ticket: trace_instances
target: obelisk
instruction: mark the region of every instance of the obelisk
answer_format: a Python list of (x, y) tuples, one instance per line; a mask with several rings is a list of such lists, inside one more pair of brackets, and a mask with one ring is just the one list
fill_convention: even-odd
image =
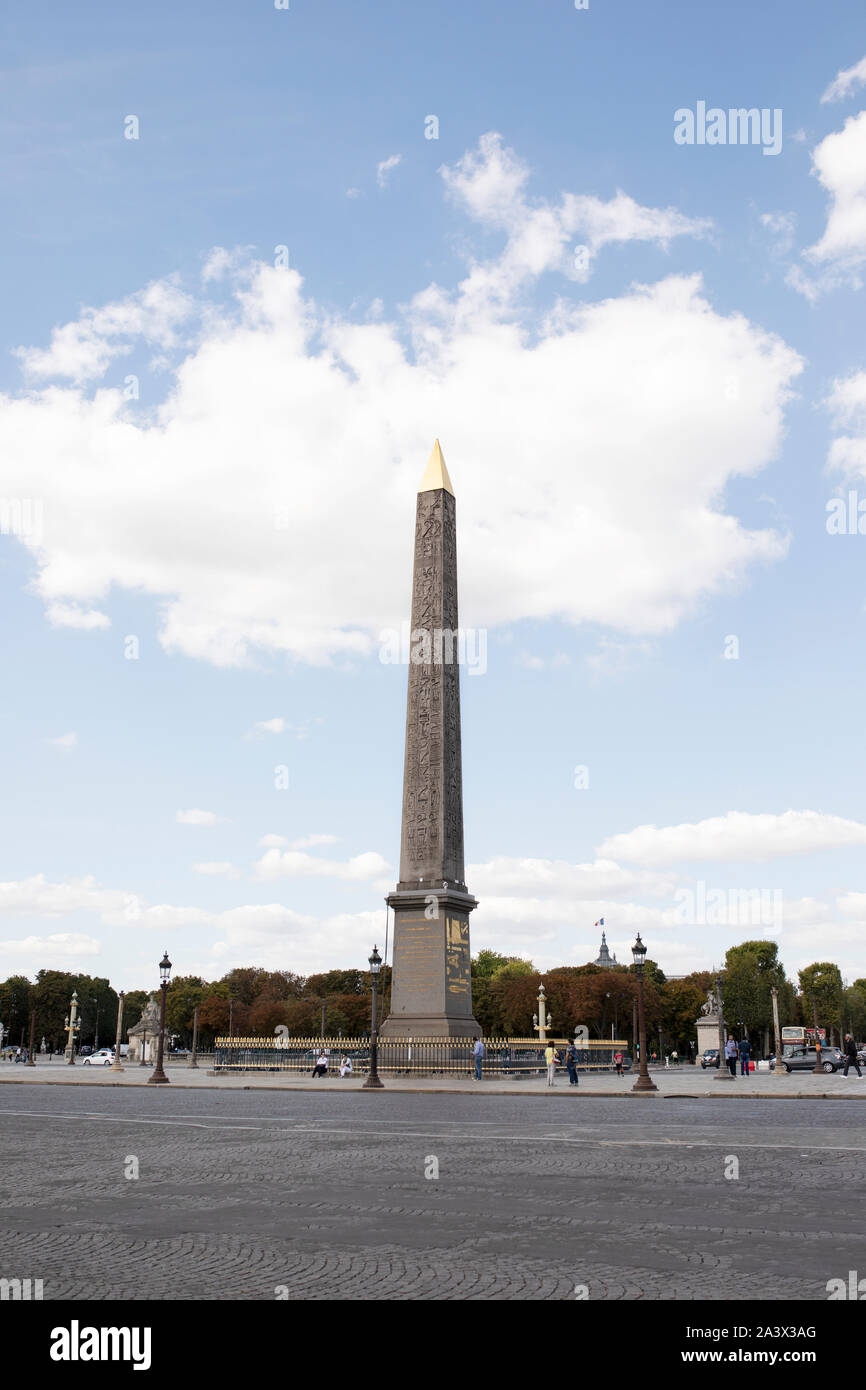
[(391, 1009), (381, 1031), (384, 1037), (468, 1037), (482, 1032), (472, 1014), (470, 967), (469, 914), (478, 904), (465, 886), (463, 834), (455, 495), (437, 439), (419, 489), (416, 512), (402, 816), (400, 880), (386, 901), (394, 911), (394, 943)]

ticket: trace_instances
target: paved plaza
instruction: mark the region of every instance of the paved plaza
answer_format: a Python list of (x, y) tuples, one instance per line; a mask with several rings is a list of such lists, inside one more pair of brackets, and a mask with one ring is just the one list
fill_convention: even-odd
[[(383, 1074), (385, 1089), (403, 1092), (546, 1097), (580, 1101), (587, 1097), (629, 1097), (629, 1102), (699, 1096), (708, 1099), (838, 1099), (866, 1101), (866, 1071), (862, 1082), (852, 1069), (846, 1079), (841, 1072), (829, 1075), (800, 1072), (778, 1077), (764, 1070), (730, 1080), (715, 1070), (685, 1065), (673, 1068), (656, 1067), (649, 1069), (658, 1094), (635, 1097), (631, 1094), (637, 1075), (636, 1070), (619, 1079), (613, 1072), (583, 1073), (578, 1088), (570, 1088), (564, 1068), (558, 1074), (554, 1087), (549, 1089), (543, 1072), (531, 1076), (488, 1078), (479, 1083), (471, 1075), (447, 1076), (415, 1076)], [(234, 1072), (214, 1074), (205, 1063), (191, 1070), (184, 1061), (169, 1063), (165, 1069), (172, 1087), (226, 1091), (242, 1090), (299, 1091), (339, 1095), (363, 1090), (364, 1074), (341, 1078), (334, 1069), (327, 1077), (314, 1079), (310, 1072)], [(127, 1064), (121, 1074), (108, 1068), (85, 1066), (80, 1060), (72, 1068), (60, 1060), (48, 1062), (41, 1056), (34, 1067), (7, 1062), (0, 1064), (0, 1083), (68, 1085), (108, 1088), (146, 1085), (153, 1068)]]
[(3, 1277), (43, 1279), (45, 1299), (83, 1299), (93, 1295), (166, 1300), (482, 1299), (505, 1300), (575, 1299), (584, 1289), (589, 1300), (712, 1300), (726, 1294), (750, 1300), (827, 1299), (826, 1282), (863, 1266), (864, 1213), (858, 1195), (866, 1181), (866, 1113), (852, 1098), (830, 1106), (822, 1098), (753, 1102), (737, 1095), (622, 1099), (562, 1094), (415, 1093), (295, 1089), (246, 1091), (218, 1077), (197, 1088), (104, 1085), (103, 1096), (77, 1078), (74, 1084), (9, 1084), (0, 1094), (0, 1161), (5, 1178), (0, 1218)]

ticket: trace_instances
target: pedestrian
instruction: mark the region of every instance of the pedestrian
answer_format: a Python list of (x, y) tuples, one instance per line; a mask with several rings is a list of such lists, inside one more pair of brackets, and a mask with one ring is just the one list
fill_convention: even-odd
[(621, 1051), (617, 1051), (614, 1055), (614, 1060), (617, 1076), (622, 1077), (623, 1075), (623, 1055)]
[(549, 1043), (545, 1051), (545, 1060), (547, 1068), (547, 1083), (548, 1087), (552, 1087), (555, 1083), (555, 1077), (556, 1067), (559, 1060), (557, 1053), (552, 1043)]
[(651, 1061), (655, 1064), (657, 1060), (657, 1054), (654, 1050), (651, 1055)]
[(328, 1070), (328, 1059), (324, 1051), (321, 1051), (318, 1056), (317, 1061), (312, 1073), (313, 1080), (318, 1076), (327, 1076)]
[(856, 1068), (858, 1077), (862, 1079), (862, 1075), (857, 1054), (857, 1048), (852, 1035), (848, 1034), (845, 1039), (845, 1055), (844, 1076), (847, 1077), (850, 1064)]
[(724, 1049), (726, 1062), (732, 1077), (736, 1077), (736, 1069), (737, 1059), (739, 1054), (737, 1044), (733, 1036), (730, 1033)]
[(738, 1044), (742, 1075), (749, 1075), (750, 1071), (750, 1044), (748, 1037), (744, 1037)]
[(15, 1046), (15, 1054), (14, 1058), (16, 1064), (21, 1062), (21, 1050), (20, 1046)]
[(570, 1042), (565, 1055), (566, 1064), (569, 1080), (569, 1085), (578, 1086), (579, 1083), (577, 1071), (577, 1064), (578, 1056), (577, 1049), (574, 1042)]
[(473, 1046), (474, 1076), (477, 1081), (482, 1081), (482, 1065), (485, 1054), (485, 1045), (480, 1037), (475, 1037)]
[(344, 1055), (341, 1059), (340, 1066), (340, 1076), (343, 1077), (353, 1074), (353, 1068), (351, 1060), (349, 1057)]

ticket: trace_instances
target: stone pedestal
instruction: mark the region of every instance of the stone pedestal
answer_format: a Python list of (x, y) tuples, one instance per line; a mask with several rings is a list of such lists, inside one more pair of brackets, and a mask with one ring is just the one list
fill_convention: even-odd
[(719, 1022), (718, 1015), (705, 1015), (698, 1019), (696, 1024), (697, 1030), (698, 1058), (703, 1055), (704, 1051), (709, 1048), (719, 1049)]
[(382, 1037), (474, 1037), (480, 1035), (480, 1028), (472, 1014), (470, 969), (469, 914), (477, 904), (470, 894), (449, 890), (432, 892), (398, 890), (386, 899), (395, 913), (393, 975), (390, 1013), (381, 1030)]

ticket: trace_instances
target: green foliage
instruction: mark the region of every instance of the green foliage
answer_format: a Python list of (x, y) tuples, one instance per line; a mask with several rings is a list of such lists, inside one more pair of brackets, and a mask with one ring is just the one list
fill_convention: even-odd
[(471, 960), (471, 973), (473, 985), (477, 979), (491, 979), (505, 968), (514, 968), (512, 973), (528, 975), (536, 973), (532, 962), (521, 958), (503, 955), (488, 949), (483, 949)]
[[(24, 1029), (25, 1041), (29, 1040), (30, 1011), (32, 1007), (33, 986), (27, 976), (11, 976), (0, 985), (0, 1020), (7, 1031), (7, 1041), (18, 1044)], [(41, 1034), (35, 1038), (38, 1046)]]
[(811, 964), (798, 972), (800, 988), (805, 1004), (805, 1026), (813, 1025), (815, 1009), (817, 1007), (818, 1026), (827, 1028), (829, 1039), (834, 1029), (838, 1032), (841, 1027), (841, 1023), (844, 989), (840, 970), (836, 964), (824, 961)]

